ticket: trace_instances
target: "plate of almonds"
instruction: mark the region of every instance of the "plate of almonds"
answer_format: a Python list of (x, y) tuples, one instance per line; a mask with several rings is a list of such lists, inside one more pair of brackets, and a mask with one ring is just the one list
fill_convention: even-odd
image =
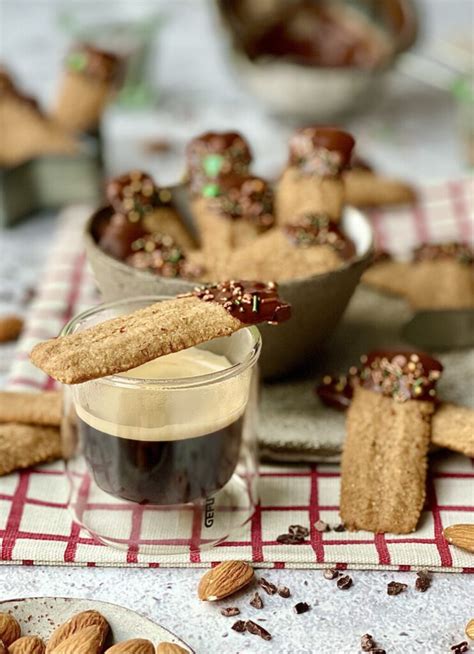
[(68, 598), (41, 597), (9, 600), (0, 602), (0, 654), (194, 654), (192, 649), (167, 629), (132, 610), (110, 603), (100, 601)]

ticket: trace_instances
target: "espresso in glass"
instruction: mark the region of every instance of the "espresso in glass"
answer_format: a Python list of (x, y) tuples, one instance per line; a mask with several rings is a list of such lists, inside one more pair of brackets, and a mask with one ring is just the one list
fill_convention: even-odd
[[(86, 463), (96, 483), (102, 490), (119, 498), (143, 504), (171, 505), (185, 503), (208, 496), (222, 488), (231, 479), (238, 462), (244, 424), (243, 416), (247, 400), (247, 384), (212, 384), (194, 393), (180, 392), (179, 379), (190, 381), (230, 369), (233, 364), (224, 356), (196, 346), (155, 360), (115, 377), (115, 384), (102, 385), (100, 398), (89, 395), (76, 404), (79, 434)], [(153, 387), (153, 380), (165, 380), (168, 385), (177, 382), (174, 392), (162, 394)], [(129, 387), (128, 382), (140, 384), (140, 389)]]

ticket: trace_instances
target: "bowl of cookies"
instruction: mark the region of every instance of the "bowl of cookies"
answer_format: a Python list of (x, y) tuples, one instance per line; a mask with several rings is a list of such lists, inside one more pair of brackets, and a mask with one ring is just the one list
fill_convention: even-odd
[(337, 128), (308, 127), (297, 130), (290, 140), (288, 164), (274, 185), (250, 172), (251, 148), (239, 133), (205, 133), (193, 139), (187, 146), (186, 182), (171, 188), (160, 188), (151, 176), (141, 171), (133, 171), (109, 181), (106, 191), (108, 204), (94, 212), (85, 228), (86, 251), (99, 287), (106, 301), (146, 295), (172, 295), (190, 292), (197, 286), (238, 279), (271, 282), (279, 286), (280, 295), (292, 306), (292, 318), (275, 333), (262, 324), (263, 348), (260, 367), (265, 378), (281, 377), (309, 362), (336, 327), (362, 275), (372, 258), (373, 236), (369, 221), (359, 209), (345, 205), (343, 172), (349, 165), (354, 142), (351, 135)]

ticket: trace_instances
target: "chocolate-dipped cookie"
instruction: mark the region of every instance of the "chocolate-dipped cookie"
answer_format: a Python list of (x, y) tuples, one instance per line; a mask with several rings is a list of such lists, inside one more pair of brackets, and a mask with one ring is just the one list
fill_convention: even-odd
[(290, 222), (296, 214), (303, 212), (325, 213), (335, 222), (340, 221), (344, 200), (344, 187), (341, 175), (349, 164), (354, 143), (353, 137), (348, 133), (336, 128), (328, 127), (307, 127), (297, 130), (290, 140), (288, 164), (278, 183), (276, 194), (276, 216), (279, 224)]
[(38, 156), (52, 154), (73, 154), (78, 148), (78, 143), (69, 133), (43, 113), (36, 100), (30, 96), (23, 93), (15, 84), (12, 78), (5, 69), (0, 69), (0, 166), (13, 166)]
[(421, 353), (404, 351), (388, 352), (376, 351), (362, 359), (361, 380), (354, 390), (354, 396), (347, 415), (346, 432), (341, 465), (341, 490), (340, 515), (349, 530), (365, 530), (375, 532), (409, 533), (415, 530), (424, 504), (428, 449), (430, 441), (432, 416), (435, 410), (436, 384), (442, 372), (442, 365), (433, 358)]
[(252, 154), (249, 144), (239, 132), (206, 132), (192, 139), (186, 147), (186, 177), (192, 195), (207, 194), (204, 190), (206, 186), (210, 185), (221, 177), (233, 173), (240, 175), (247, 175), (249, 171), (249, 166), (252, 160)]
[(122, 66), (120, 58), (112, 52), (105, 51), (89, 44), (78, 44), (67, 55), (65, 61), (65, 68), (57, 98), (52, 113), (55, 120), (69, 130), (73, 132), (82, 132), (94, 130), (98, 127), (104, 110), (116, 91), (119, 83)]
[(200, 233), (201, 247), (211, 254), (239, 247), (247, 243), (272, 226), (274, 221), (273, 212), (273, 192), (268, 182), (259, 177), (231, 173), (221, 177), (215, 182), (202, 190), (201, 196), (194, 196), (191, 202), (191, 207)]

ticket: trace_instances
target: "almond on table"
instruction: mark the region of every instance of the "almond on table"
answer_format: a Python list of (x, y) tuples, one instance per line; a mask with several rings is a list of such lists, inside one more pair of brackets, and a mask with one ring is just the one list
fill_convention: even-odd
[(0, 316), (0, 343), (12, 341), (17, 339), (21, 332), (23, 328), (23, 319), (17, 316), (13, 315), (7, 315), (3, 316)]
[(246, 586), (254, 579), (254, 572), (252, 566), (242, 561), (226, 561), (205, 573), (200, 582), (198, 588), (198, 595), (200, 600), (207, 601), (216, 601), (232, 595)]

